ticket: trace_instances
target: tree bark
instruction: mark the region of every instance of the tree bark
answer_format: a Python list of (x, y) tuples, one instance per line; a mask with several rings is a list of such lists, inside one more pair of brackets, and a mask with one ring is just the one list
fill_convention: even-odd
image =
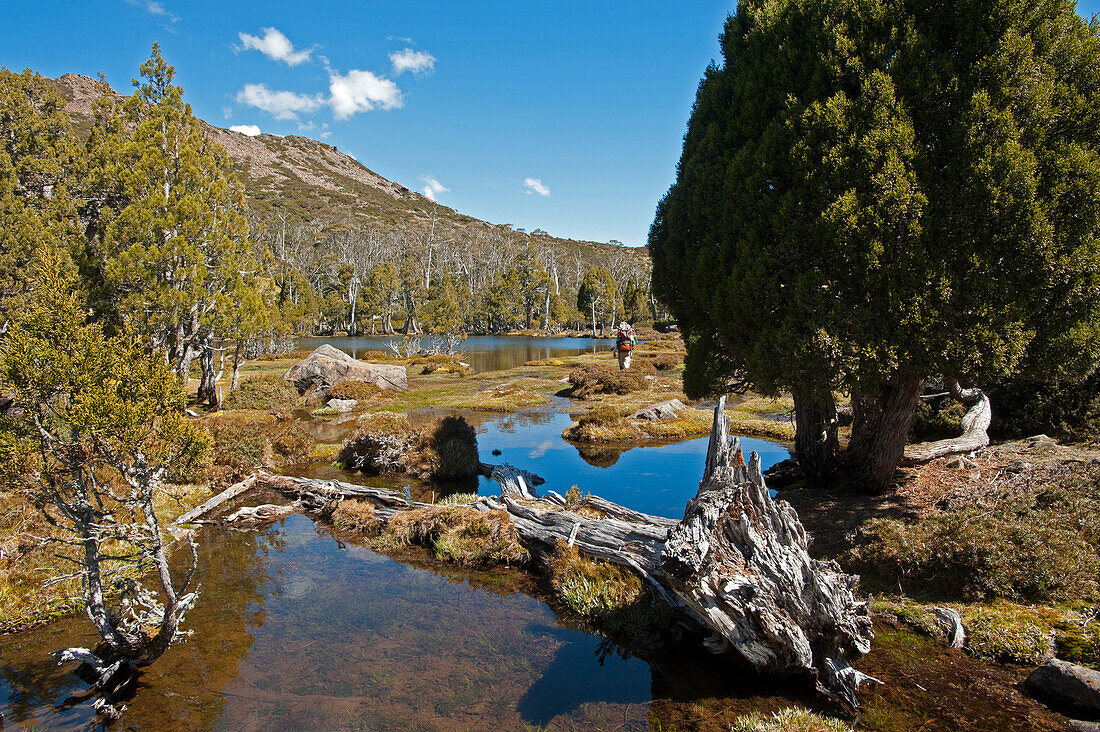
[(794, 390), (792, 394), (794, 401), (796, 428), (795, 448), (799, 466), (806, 478), (815, 483), (827, 483), (834, 478), (839, 462), (839, 445), (837, 433), (837, 412), (835, 399), (829, 390)]
[(845, 458), (850, 471), (850, 481), (857, 491), (877, 494), (891, 485), (897, 467), (902, 458), (921, 389), (921, 378), (915, 375), (901, 374), (881, 385), (875, 393), (854, 393), (852, 401), (853, 415), (852, 436)]
[(925, 462), (948, 455), (973, 451), (989, 445), (988, 429), (992, 414), (990, 400), (983, 390), (976, 388), (962, 389), (955, 377), (947, 377), (948, 385), (953, 398), (969, 406), (961, 421), (962, 434), (958, 437), (934, 442), (915, 444), (905, 450), (905, 457), (915, 462)]
[(200, 354), (201, 378), (198, 393), (199, 401), (215, 408), (219, 406), (219, 402), (214, 365), (214, 352), (212, 338), (206, 335), (200, 343)]

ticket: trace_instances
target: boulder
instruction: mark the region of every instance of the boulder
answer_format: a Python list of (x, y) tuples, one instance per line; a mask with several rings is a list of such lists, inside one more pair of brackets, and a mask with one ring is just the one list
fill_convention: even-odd
[(1050, 659), (1030, 673), (1025, 682), (1027, 689), (1037, 697), (1052, 704), (1078, 708), (1094, 714), (1100, 713), (1100, 672), (1058, 659)]
[(343, 400), (332, 398), (326, 404), (326, 406), (340, 412), (348, 412), (355, 408), (357, 404), (357, 400)]
[(320, 346), (299, 363), (293, 366), (284, 374), (284, 378), (294, 384), (301, 394), (314, 388), (325, 392), (337, 384), (347, 381), (360, 381), (374, 384), (383, 389), (402, 390), (407, 389), (407, 379), (406, 370), (404, 366), (375, 364), (357, 360), (328, 344)]
[(640, 419), (652, 421), (659, 421), (675, 418), (680, 411), (687, 407), (678, 399), (673, 399), (668, 401), (663, 402), (649, 406), (637, 411), (629, 416), (630, 419)]

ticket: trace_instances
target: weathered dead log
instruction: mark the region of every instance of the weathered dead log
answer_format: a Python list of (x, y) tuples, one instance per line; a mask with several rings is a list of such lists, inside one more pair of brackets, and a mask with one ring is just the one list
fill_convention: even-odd
[(697, 496), (688, 503), (684, 519), (671, 530), (664, 548), (662, 567), (671, 588), (714, 633), (709, 644), (713, 651), (736, 653), (760, 671), (778, 673), (814, 673), (821, 691), (847, 707), (857, 707), (856, 689), (865, 676), (851, 669), (846, 659), (868, 652), (873, 634), (865, 603), (857, 602), (854, 593), (857, 578), (842, 573), (836, 563), (810, 559), (805, 532), (790, 504), (772, 499), (763, 480), (759, 455), (753, 451), (747, 464), (743, 460), (738, 439), (730, 440), (722, 399), (717, 408), (702, 482)]
[(240, 495), (253, 487), (260, 474), (254, 474), (235, 484), (200, 505), (176, 519), (175, 524), (184, 524), (196, 521), (228, 500)]
[(498, 483), (501, 487), (502, 495), (518, 495), (527, 499), (538, 499), (533, 487), (546, 483), (544, 479), (534, 474), (507, 464), (493, 465), (481, 462), (479, 466), (479, 472)]
[(990, 400), (983, 390), (978, 388), (962, 389), (956, 378), (948, 378), (948, 385), (951, 395), (959, 401), (968, 406), (968, 410), (961, 419), (962, 436), (933, 442), (914, 444), (905, 449), (905, 458), (911, 461), (922, 463), (953, 454), (972, 452), (989, 444), (988, 430), (992, 416)]

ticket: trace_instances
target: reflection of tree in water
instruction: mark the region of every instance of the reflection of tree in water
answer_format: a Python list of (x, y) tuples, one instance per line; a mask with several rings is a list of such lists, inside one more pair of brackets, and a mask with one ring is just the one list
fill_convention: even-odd
[[(224, 704), (223, 691), (237, 674), (240, 661), (246, 657), (252, 644), (251, 630), (264, 624), (264, 589), (271, 578), (265, 556), (271, 551), (282, 551), (282, 538), (275, 532), (242, 532), (208, 529), (199, 533), (200, 562), (196, 577), (200, 599), (187, 615), (183, 628), (194, 632), (186, 641), (169, 649), (158, 661), (143, 672), (128, 699), (122, 725), (134, 724), (154, 729), (185, 725), (194, 728), (209, 728), (219, 717)], [(71, 672), (71, 666), (60, 668), (45, 654), (54, 648), (95, 643), (88, 621), (83, 616), (55, 621), (47, 627), (0, 639), (0, 677), (7, 688), (6, 721), (17, 722), (49, 708), (67, 696), (82, 694), (88, 687)], [(45, 720), (49, 727), (64, 719), (66, 724), (92, 724), (96, 716), (89, 703)], [(187, 689), (185, 696), (169, 690)]]
[(576, 447), (581, 458), (590, 465), (600, 468), (609, 468), (617, 463), (623, 452), (629, 450), (631, 446), (613, 446), (598, 444), (569, 443)]

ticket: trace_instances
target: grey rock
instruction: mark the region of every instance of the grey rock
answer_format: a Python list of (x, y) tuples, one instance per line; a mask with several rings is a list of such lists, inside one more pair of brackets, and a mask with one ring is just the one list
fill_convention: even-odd
[(344, 400), (332, 398), (325, 405), (340, 412), (350, 412), (357, 404), (357, 400)]
[(642, 419), (652, 421), (660, 421), (675, 418), (680, 411), (687, 407), (678, 399), (674, 399), (645, 407), (637, 411), (629, 416), (630, 419)]
[(310, 355), (284, 373), (284, 379), (293, 383), (301, 394), (312, 389), (318, 389), (325, 392), (333, 386), (346, 381), (356, 381), (372, 383), (384, 389), (403, 390), (407, 388), (407, 377), (405, 366), (376, 364), (357, 360), (328, 344), (324, 344), (313, 351)]
[(1100, 713), (1100, 672), (1057, 659), (1050, 659), (1030, 673), (1025, 682), (1027, 689), (1035, 696), (1056, 705), (1076, 707), (1094, 713)]

